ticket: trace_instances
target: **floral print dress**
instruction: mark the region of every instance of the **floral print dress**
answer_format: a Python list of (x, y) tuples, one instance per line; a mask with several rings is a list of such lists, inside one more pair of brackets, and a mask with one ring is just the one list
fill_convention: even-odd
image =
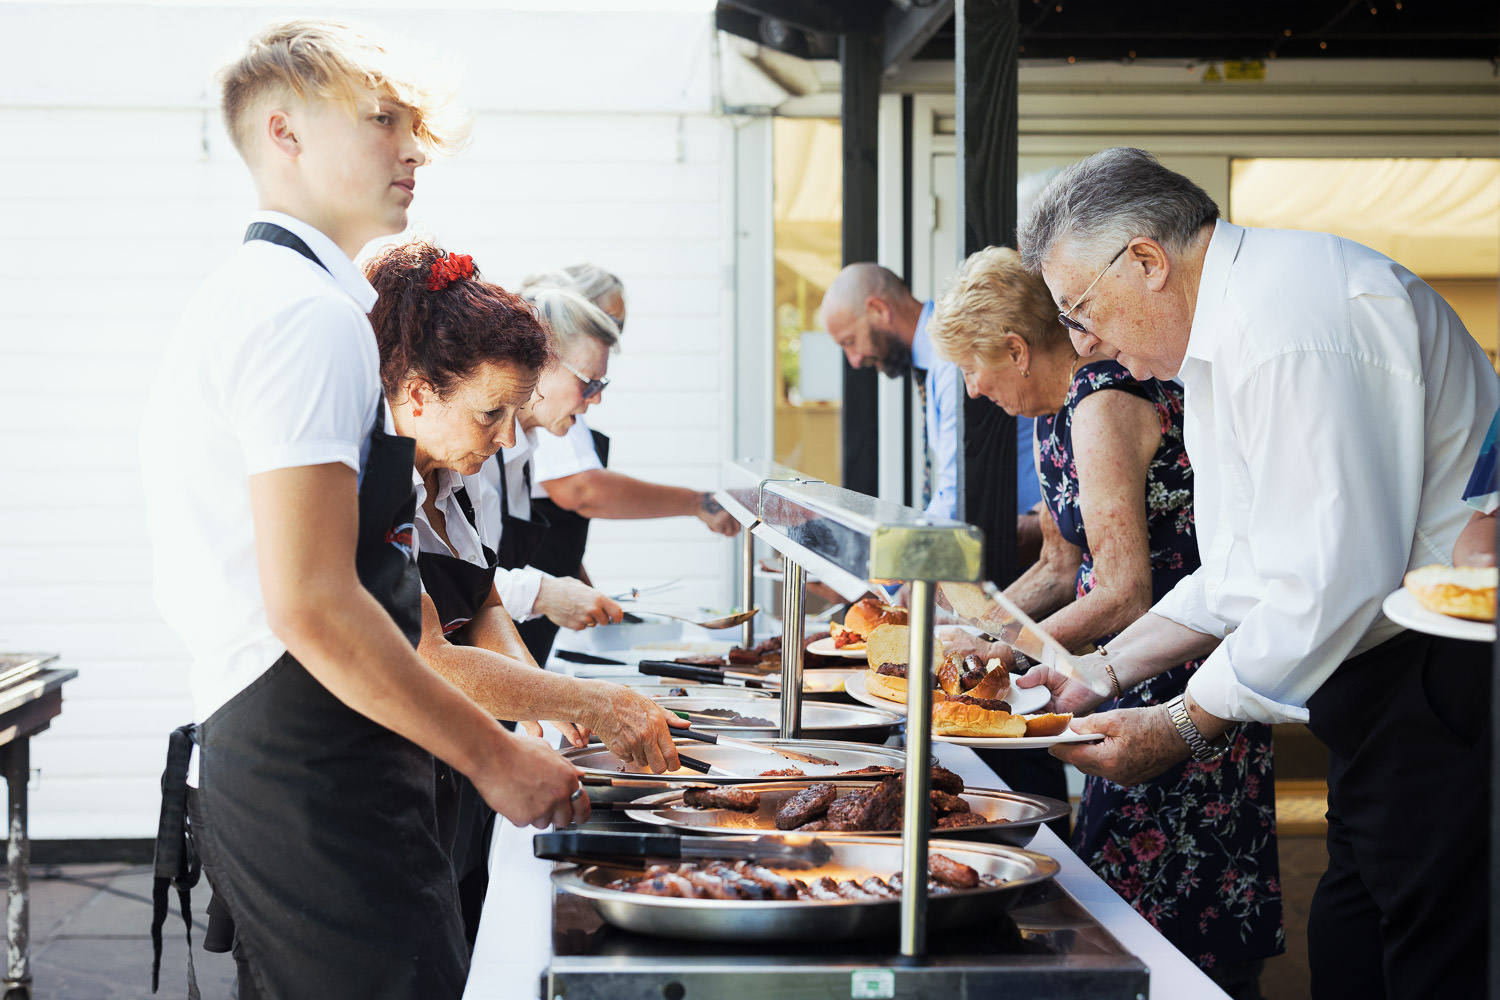
[[(1213, 763), (1183, 762), (1149, 782), (1128, 788), (1088, 775), (1072, 844), (1079, 856), (1181, 951), (1204, 968), (1267, 957), (1285, 950), (1276, 846), (1271, 727), (1248, 723), (1237, 728), (1230, 751)], [(1095, 586), (1094, 567), (1078, 501), (1078, 482), (1071, 437), (1071, 420), (1077, 404), (1093, 392), (1122, 390), (1154, 404), (1163, 436), (1148, 471), (1146, 498), (1154, 602), (1199, 565), (1192, 510), (1192, 473), (1182, 440), (1183, 389), (1169, 382), (1135, 380), (1114, 360), (1082, 365), (1074, 377), (1061, 412), (1035, 421), (1043, 499), (1065, 539), (1083, 550), (1076, 591), (1080, 598)], [(1146, 681), (1101, 704), (1096, 711), (1163, 704), (1183, 691), (1198, 662), (1189, 662)]]

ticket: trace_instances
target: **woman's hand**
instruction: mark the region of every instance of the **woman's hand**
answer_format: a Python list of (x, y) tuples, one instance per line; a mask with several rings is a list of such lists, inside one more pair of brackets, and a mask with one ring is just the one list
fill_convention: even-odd
[[(587, 746), (592, 732), (588, 728), (572, 722), (556, 720), (547, 720), (548, 724), (554, 727), (570, 745), (576, 748)], [(529, 734), (538, 738), (543, 737), (543, 731), (540, 723), (532, 721), (518, 723)]]
[(1158, 705), (1142, 708), (1124, 709), (1107, 712), (1073, 724), (1074, 731), (1081, 733), (1097, 732), (1105, 734), (1105, 740), (1097, 743), (1058, 744), (1051, 749), (1052, 754), (1085, 773), (1102, 777), (1121, 785), (1135, 785), (1153, 778), (1188, 757), (1188, 748), (1174, 727), (1165, 706)]
[(602, 593), (571, 577), (544, 577), (533, 605), (533, 610), (544, 615), (559, 626), (573, 630), (580, 630), (591, 626), (620, 622), (624, 614), (620, 605)]
[(939, 659), (949, 654), (976, 655), (986, 661), (992, 657), (1000, 657), (1008, 663), (1014, 661), (1005, 655), (1009, 650), (1004, 644), (991, 642), (980, 638), (966, 628), (955, 626), (941, 626), (935, 632), (941, 648), (940, 652), (936, 651)]
[(1076, 716), (1086, 715), (1114, 692), (1102, 665), (1103, 659), (1098, 653), (1073, 658), (1078, 672), (1070, 674), (1050, 665), (1037, 664), (1015, 679), (1014, 684), (1024, 689), (1045, 685), (1053, 694), (1047, 710), (1056, 713), (1071, 713)]
[(623, 761), (648, 768), (656, 774), (676, 770), (681, 766), (670, 730), (674, 727), (686, 727), (689, 723), (667, 713), (655, 703), (627, 687), (602, 681), (591, 682), (591, 710), (587, 717), (589, 724), (612, 753)]

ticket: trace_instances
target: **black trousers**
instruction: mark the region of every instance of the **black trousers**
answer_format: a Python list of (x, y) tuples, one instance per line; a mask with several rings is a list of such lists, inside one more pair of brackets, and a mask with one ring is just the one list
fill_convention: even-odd
[(1307, 930), (1314, 1000), (1410, 1000), (1433, 997), (1482, 997), (1486, 986), (1489, 879), (1491, 645), (1406, 632), (1342, 664), (1309, 701), (1309, 728), (1329, 748), (1328, 869), (1316, 889)]

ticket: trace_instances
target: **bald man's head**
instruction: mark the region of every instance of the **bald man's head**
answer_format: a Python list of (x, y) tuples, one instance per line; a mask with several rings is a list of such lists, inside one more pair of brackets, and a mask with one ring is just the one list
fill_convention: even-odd
[(824, 327), (843, 351), (850, 365), (857, 368), (877, 367), (890, 378), (900, 376), (910, 368), (912, 343), (921, 306), (901, 280), (887, 268), (873, 263), (854, 263), (840, 271), (825, 294), (820, 307), (820, 316)]

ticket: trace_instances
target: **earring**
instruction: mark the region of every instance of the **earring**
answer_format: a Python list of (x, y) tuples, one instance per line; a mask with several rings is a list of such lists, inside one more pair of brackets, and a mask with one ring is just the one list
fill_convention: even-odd
[(420, 408), (413, 408), (412, 413), (413, 417), (419, 417), (423, 411)]
[(1028, 369), (1022, 371), (1023, 378), (1029, 378), (1030, 373)]

